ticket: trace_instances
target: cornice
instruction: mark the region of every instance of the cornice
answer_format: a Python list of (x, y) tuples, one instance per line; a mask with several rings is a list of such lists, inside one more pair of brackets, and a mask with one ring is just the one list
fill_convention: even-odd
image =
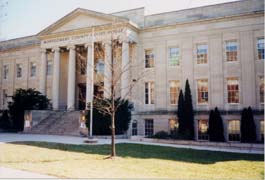
[(244, 18), (265, 17), (264, 16), (264, 11), (260, 11), (258, 12), (243, 14), (241, 14), (230, 16), (221, 17), (205, 19), (192, 21), (187, 22), (183, 22), (171, 24), (159, 26), (155, 26), (143, 28), (140, 29), (140, 32), (147, 32), (156, 30), (161, 29), (169, 29), (175, 27), (189, 26), (189, 25), (193, 24), (195, 25), (204, 23), (218, 22), (222, 22), (230, 20), (236, 20)]
[(138, 34), (139, 30), (139, 29), (129, 22), (125, 22), (127, 23), (117, 23), (113, 26), (112, 22), (107, 24), (94, 26), (83, 28), (72, 30), (59, 32), (45, 35), (40, 35), (36, 36), (41, 40), (44, 40), (52, 38), (58, 38), (66, 36), (76, 35), (80, 34), (91, 33), (93, 28), (94, 28), (94, 30), (98, 32), (106, 30), (110, 30), (112, 28), (116, 29), (121, 28), (129, 28), (137, 32)]

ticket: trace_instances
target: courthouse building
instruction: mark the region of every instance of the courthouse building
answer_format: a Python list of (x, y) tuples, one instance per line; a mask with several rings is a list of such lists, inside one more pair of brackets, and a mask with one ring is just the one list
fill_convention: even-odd
[[(91, 81), (92, 68), (91, 63), (95, 65), (95, 78), (102, 76), (99, 78), (104, 88), (93, 87), (106, 97), (109, 97), (105, 91), (109, 89), (110, 80), (106, 64), (111, 61), (112, 53), (110, 42), (110, 34), (120, 45), (120, 65), (122, 70), (131, 62), (140, 66), (133, 67), (121, 74), (119, 95), (123, 98), (129, 98), (134, 106), (132, 120), (128, 134), (144, 136), (153, 134), (159, 131), (169, 131), (179, 126), (176, 114), (178, 106), (178, 96), (180, 89), (184, 90), (186, 78), (190, 84), (195, 115), (196, 138), (200, 140), (208, 140), (207, 131), (209, 111), (217, 106), (221, 113), (224, 124), (225, 138), (229, 141), (240, 141), (240, 114), (243, 108), (251, 106), (254, 112), (258, 141), (263, 137), (264, 117), (263, 112), (264, 106), (264, 0), (245, 0), (234, 2), (150, 15), (144, 15), (144, 7), (110, 14), (106, 14), (78, 8), (35, 35), (0, 42), (0, 109), (6, 109), (9, 97), (19, 88), (34, 88), (46, 95), (51, 101), (53, 110), (82, 110), (92, 98)], [(144, 72), (140, 80), (135, 82), (141, 72)], [(98, 54), (97, 50), (103, 52)], [(128, 88), (131, 84), (133, 88)]]

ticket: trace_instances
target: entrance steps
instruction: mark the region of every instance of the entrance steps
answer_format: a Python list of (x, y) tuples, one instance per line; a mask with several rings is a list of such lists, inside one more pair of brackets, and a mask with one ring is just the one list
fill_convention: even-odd
[(27, 133), (38, 134), (60, 135), (65, 135), (78, 136), (80, 135), (79, 130), (79, 120), (80, 112), (78, 111), (52, 111), (49, 116), (42, 120), (37, 124), (30, 129), (26, 131)]

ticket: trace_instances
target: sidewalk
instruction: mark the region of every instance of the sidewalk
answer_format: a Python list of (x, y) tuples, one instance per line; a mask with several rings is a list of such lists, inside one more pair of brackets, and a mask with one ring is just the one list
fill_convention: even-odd
[[(98, 139), (98, 142), (95, 144), (89, 144), (83, 142), (88, 139), (84, 138), (75, 136), (67, 136), (51, 135), (29, 134), (6, 133), (0, 133), (0, 144), (3, 143), (13, 142), (26, 141), (32, 141), (49, 142), (80, 145), (82, 144), (91, 145), (97, 145), (110, 144), (112, 140), (108, 139)], [(225, 152), (243, 153), (254, 154), (264, 154), (264, 151), (247, 150), (243, 149), (237, 149), (225, 148), (221, 149), (217, 147), (200, 146), (190, 145), (170, 144), (160, 143), (148, 142), (138, 141), (127, 139), (116, 139), (116, 143), (130, 143), (137, 144), (154, 145), (167, 147), (182, 148), (200, 150), (218, 151)]]
[(18, 179), (17, 178), (21, 179), (26, 178), (24, 179), (35, 178), (53, 178), (53, 179), (57, 177), (55, 177), (46, 175), (35, 173), (30, 172), (26, 171), (18, 170), (9, 168), (1, 167), (0, 168), (0, 179), (14, 178)]

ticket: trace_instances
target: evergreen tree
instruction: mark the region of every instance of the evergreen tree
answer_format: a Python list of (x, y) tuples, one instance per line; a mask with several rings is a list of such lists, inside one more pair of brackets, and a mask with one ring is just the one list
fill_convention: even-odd
[(219, 111), (217, 107), (216, 106), (215, 110), (211, 110), (210, 112), (209, 123), (209, 130), (208, 130), (210, 141), (220, 142), (224, 142), (225, 140), (224, 135), (224, 131), (222, 118)]
[(209, 124), (208, 130), (209, 140), (211, 141), (215, 141), (216, 137), (215, 136), (216, 123), (215, 119), (215, 115), (214, 110), (211, 110), (209, 116), (209, 120), (208, 124)]
[(187, 138), (190, 139), (194, 139), (194, 116), (192, 100), (191, 92), (189, 82), (187, 78), (185, 86), (185, 95), (184, 100), (185, 98), (184, 105), (184, 109), (185, 115), (184, 113), (185, 118), (186, 130)]
[(243, 109), (241, 116), (241, 142), (249, 142), (247, 143), (255, 142), (256, 140), (256, 129), (254, 120), (253, 115), (253, 113), (251, 107), (248, 107), (248, 109), (246, 108)]
[(14, 130), (19, 131), (23, 131), (24, 127), (24, 111), (27, 110), (43, 110), (48, 108), (49, 104), (49, 100), (46, 96), (41, 94), (40, 92), (35, 90), (35, 89), (30, 88), (28, 89), (17, 89), (15, 93), (12, 97), (12, 102), (9, 102), (9, 112), (11, 116), (12, 121)]
[(182, 90), (180, 90), (178, 101), (178, 108), (177, 113), (179, 126), (178, 131), (181, 135), (182, 134), (184, 133), (186, 128), (185, 123), (185, 118), (184, 113), (185, 115), (184, 108), (184, 98)]

